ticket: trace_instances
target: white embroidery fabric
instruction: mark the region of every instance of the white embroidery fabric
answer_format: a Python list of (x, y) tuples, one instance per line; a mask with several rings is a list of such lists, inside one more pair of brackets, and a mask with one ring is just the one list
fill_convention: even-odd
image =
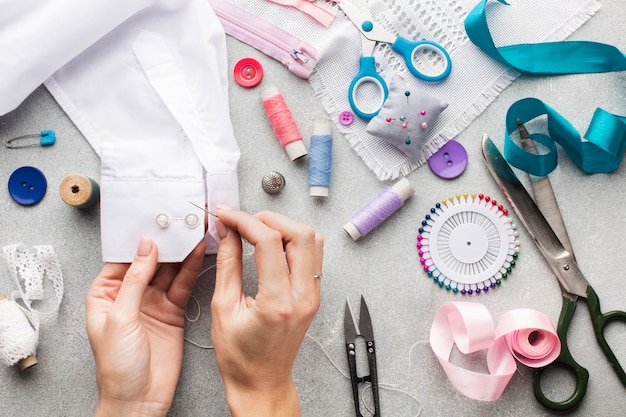
[[(344, 134), (354, 149), (380, 180), (390, 180), (409, 173), (421, 165), (444, 144), (464, 130), (520, 73), (492, 60), (468, 40), (464, 27), (464, 19), (480, 0), (369, 0), (370, 9), (377, 22), (390, 31), (412, 40), (425, 39), (439, 43), (448, 51), (452, 60), (452, 73), (445, 81), (437, 83), (430, 83), (416, 79), (407, 70), (403, 60), (386, 44), (377, 44), (374, 53), (379, 72), (388, 84), (395, 74), (402, 76), (416, 88), (450, 104), (432, 127), (420, 159), (414, 163), (390, 143), (366, 132), (367, 121), (358, 118), (350, 126), (343, 126), (337, 121), (341, 112), (350, 109), (347, 90), (358, 69), (361, 46), (359, 32), (341, 10), (334, 3), (317, 0), (337, 13), (331, 27), (327, 29), (294, 8), (285, 7), (262, 0), (230, 0), (309, 42), (319, 51), (317, 64), (309, 80), (314, 91), (340, 132)], [(535, 1), (512, 1), (508, 7), (494, 1), (488, 5), (488, 21), (496, 45), (564, 40), (594, 14), (601, 6), (596, 0), (564, 0), (545, 2)], [(358, 93), (365, 106), (379, 101), (379, 95), (363, 87)], [(524, 22), (533, 22), (530, 31)]]

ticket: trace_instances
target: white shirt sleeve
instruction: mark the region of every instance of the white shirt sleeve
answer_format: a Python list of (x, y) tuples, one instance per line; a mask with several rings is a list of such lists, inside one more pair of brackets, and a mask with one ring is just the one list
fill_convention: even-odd
[(14, 109), (35, 89), (54, 72), (127, 19), (150, 6), (155, 0), (102, 1), (60, 0), (0, 0), (0, 80), (0, 114), (4, 114)]
[[(219, 203), (238, 207), (237, 167), (239, 155), (229, 113), (225, 36), (217, 18), (205, 0), (178, 1), (162, 0), (122, 17), (109, 31), (99, 30), (101, 37), (50, 75), (44, 84), (87, 139), (101, 159), (101, 225), (103, 257), (105, 261), (128, 262), (133, 259), (140, 235), (150, 236), (158, 244), (160, 262), (182, 261), (204, 236), (207, 241), (207, 253), (216, 253), (217, 235), (212, 216), (209, 216), (209, 233), (204, 234), (204, 213), (189, 202), (214, 208)], [(100, 20), (88, 7), (82, 19), (89, 19), (98, 27)], [(118, 2), (101, 2), (114, 5), (100, 9), (116, 8)]]

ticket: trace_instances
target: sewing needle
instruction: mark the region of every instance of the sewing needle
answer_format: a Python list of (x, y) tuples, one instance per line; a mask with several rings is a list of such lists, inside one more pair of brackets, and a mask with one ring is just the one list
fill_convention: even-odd
[(190, 204), (198, 208), (215, 217), (216, 218), (220, 218), (217, 215), (206, 209), (190, 201), (188, 201)]

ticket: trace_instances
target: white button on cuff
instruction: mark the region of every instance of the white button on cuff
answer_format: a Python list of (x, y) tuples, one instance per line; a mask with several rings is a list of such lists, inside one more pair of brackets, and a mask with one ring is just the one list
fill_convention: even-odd
[(159, 227), (164, 228), (168, 227), (170, 224), (170, 218), (167, 214), (163, 213), (159, 213), (156, 217), (156, 222)]
[(196, 214), (190, 213), (185, 216), (184, 220), (186, 225), (190, 228), (194, 228), (199, 224), (200, 220), (199, 218)]

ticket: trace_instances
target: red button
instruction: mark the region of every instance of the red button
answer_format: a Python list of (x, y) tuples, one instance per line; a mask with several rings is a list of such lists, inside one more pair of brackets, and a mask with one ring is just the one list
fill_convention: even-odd
[(256, 86), (261, 82), (263, 75), (263, 67), (258, 61), (252, 58), (244, 58), (237, 62), (234, 68), (234, 77), (236, 82), (242, 87), (249, 88)]

